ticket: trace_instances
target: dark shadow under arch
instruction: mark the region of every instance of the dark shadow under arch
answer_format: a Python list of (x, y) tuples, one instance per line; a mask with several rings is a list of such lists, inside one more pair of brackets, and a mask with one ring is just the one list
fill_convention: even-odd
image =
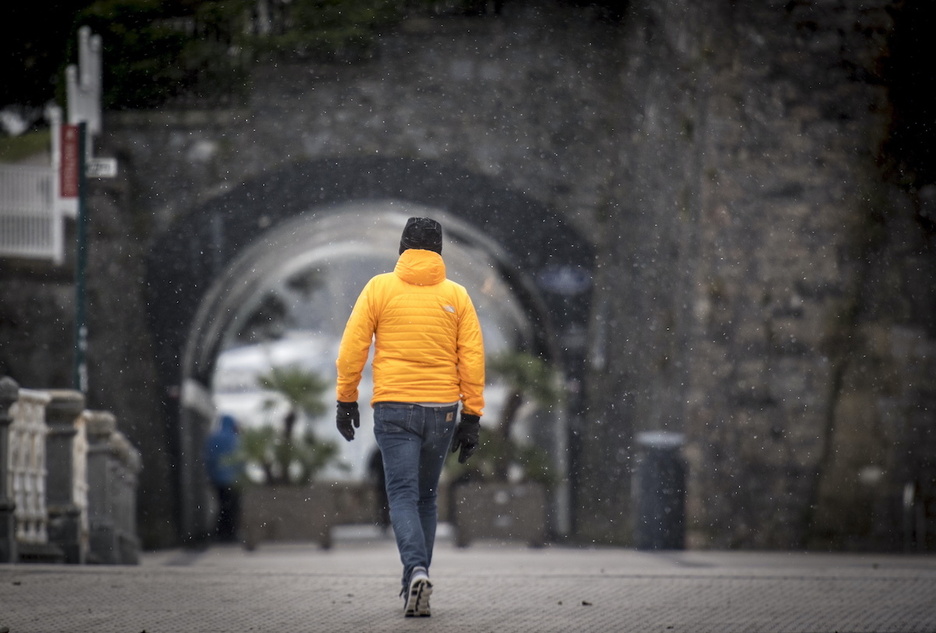
[[(148, 312), (156, 349), (156, 360), (164, 395), (165, 418), (175, 444), (167, 448), (176, 471), (179, 506), (176, 519), (183, 540), (193, 535), (183, 492), (190, 487), (192, 453), (198, 450), (196, 439), (179, 432), (183, 353), (199, 306), (213, 284), (239, 254), (263, 232), (313, 208), (327, 209), (353, 200), (395, 199), (442, 209), (498, 244), (503, 277), (509, 281), (524, 303), (540, 306), (530, 312), (539, 342), (535, 351), (556, 361), (571, 380), (580, 380), (584, 370), (584, 352), (581, 343), (589, 314), (594, 253), (592, 245), (580, 235), (556, 211), (490, 177), (465, 170), (449, 162), (435, 162), (373, 156), (313, 160), (294, 163), (260, 175), (207, 202), (181, 217), (154, 241), (147, 257)], [(573, 401), (569, 406), (572, 417), (580, 407)]]

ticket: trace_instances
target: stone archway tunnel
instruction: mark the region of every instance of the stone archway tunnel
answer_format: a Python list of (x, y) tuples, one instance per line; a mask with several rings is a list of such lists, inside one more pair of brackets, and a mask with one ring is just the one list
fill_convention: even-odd
[[(204, 528), (199, 446), (215, 406), (211, 396), (211, 381), (226, 329), (241, 307), (277, 268), (315, 252), (382, 241), (392, 257), (398, 232), (408, 214), (435, 214), (446, 226), (446, 256), (452, 277), (469, 272), (475, 264), (492, 269), (524, 316), (520, 336), (527, 351), (556, 363), (567, 380), (579, 381), (585, 369), (580, 347), (589, 314), (593, 253), (591, 247), (552, 210), (490, 178), (444, 164), (403, 159), (359, 158), (300, 162), (257, 177), (189, 212), (155, 242), (149, 254), (147, 272), (151, 325), (154, 332), (159, 375), (167, 393), (176, 395), (164, 403), (171, 436), (170, 454), (176, 479), (177, 519), (183, 539), (197, 538)], [(559, 437), (553, 448), (561, 447), (564, 475), (574, 475), (574, 449), (569, 453), (568, 437)], [(568, 524), (568, 487), (556, 510)], [(367, 238), (368, 226), (383, 226), (386, 238)]]

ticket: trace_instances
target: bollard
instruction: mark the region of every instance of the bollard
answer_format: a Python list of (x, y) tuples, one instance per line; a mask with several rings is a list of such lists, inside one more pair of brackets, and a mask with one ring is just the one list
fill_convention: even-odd
[(682, 434), (663, 432), (646, 432), (637, 435), (637, 457), (633, 485), (633, 497), (635, 504), (634, 523), (634, 537), (636, 549), (649, 550), (672, 550), (685, 548), (685, 467), (681, 452), (685, 440)]
[(18, 398), (19, 388), (17, 383), (9, 377), (1, 377), (0, 382), (0, 563), (15, 563), (18, 557), (15, 529), (15, 503), (9, 495), (10, 483), (8, 479), (8, 471), (10, 444), (9, 432), (12, 421), (9, 409)]

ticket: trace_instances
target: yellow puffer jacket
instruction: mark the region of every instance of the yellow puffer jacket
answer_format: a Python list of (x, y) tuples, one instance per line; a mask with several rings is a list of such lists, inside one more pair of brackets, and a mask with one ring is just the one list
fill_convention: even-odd
[(400, 256), (393, 272), (375, 276), (367, 283), (357, 300), (344, 330), (337, 361), (337, 400), (344, 402), (358, 401), (358, 387), (373, 339), (375, 347), (373, 362), (374, 393), (371, 404), (387, 401), (441, 403), (461, 401), (464, 414), (483, 415), (484, 359), (482, 334), (474, 307), (464, 287), (446, 278), (445, 263), (440, 255), (429, 250), (408, 249)]

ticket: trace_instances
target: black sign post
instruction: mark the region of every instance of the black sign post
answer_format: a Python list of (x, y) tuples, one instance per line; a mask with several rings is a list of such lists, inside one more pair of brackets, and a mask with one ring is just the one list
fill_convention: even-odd
[(78, 200), (76, 232), (77, 236), (76, 251), (75, 286), (76, 293), (75, 302), (74, 372), (73, 377), (74, 388), (86, 394), (88, 390), (88, 373), (87, 364), (88, 330), (86, 320), (86, 283), (88, 214), (87, 203), (87, 138), (88, 126), (84, 120), (78, 123), (79, 132), (78, 171)]

